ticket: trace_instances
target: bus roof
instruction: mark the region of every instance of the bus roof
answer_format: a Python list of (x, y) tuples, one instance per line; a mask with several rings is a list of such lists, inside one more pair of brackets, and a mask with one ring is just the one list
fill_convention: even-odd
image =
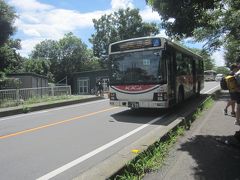
[(158, 36), (148, 36), (144, 37), (141, 37), (128, 39), (115, 42), (110, 44), (109, 49), (110, 51), (110, 47), (113, 45), (118, 44), (125, 42), (133, 41), (138, 40), (148, 39), (159, 38), (163, 41), (164, 41), (169, 45), (175, 48), (180, 51), (185, 52), (187, 54), (192, 55), (190, 56), (195, 56), (197, 58), (201, 58), (202, 60), (202, 57), (189, 49), (185, 47), (183, 47), (183, 46), (168, 39), (164, 37)]

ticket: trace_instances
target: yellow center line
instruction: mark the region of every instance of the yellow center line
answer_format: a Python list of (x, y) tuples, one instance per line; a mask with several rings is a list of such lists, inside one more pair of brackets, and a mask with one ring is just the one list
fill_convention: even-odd
[(35, 131), (46, 128), (57, 125), (65, 123), (79, 119), (86, 117), (87, 117), (98, 114), (104, 112), (112, 110), (117, 108), (119, 107), (112, 107), (114, 108), (110, 108), (103, 110), (91, 113), (85, 115), (79, 116), (64, 120), (54, 123), (48, 124), (41, 126), (25, 130), (14, 133), (1, 136), (0, 135), (0, 139), (5, 139), (11, 137), (12, 137), (23, 134)]

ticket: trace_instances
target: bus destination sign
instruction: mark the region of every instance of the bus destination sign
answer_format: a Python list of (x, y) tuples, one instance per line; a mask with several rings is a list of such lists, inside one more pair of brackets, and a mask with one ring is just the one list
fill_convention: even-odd
[(151, 38), (147, 39), (142, 39), (130, 41), (118, 43), (117, 44), (113, 44), (111, 47), (111, 52), (115, 52), (129, 50), (140, 49), (153, 47), (157, 47), (161, 46), (161, 39), (159, 38)]

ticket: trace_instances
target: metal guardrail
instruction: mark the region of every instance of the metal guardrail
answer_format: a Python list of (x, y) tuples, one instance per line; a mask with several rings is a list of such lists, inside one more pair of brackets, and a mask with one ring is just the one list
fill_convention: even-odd
[(71, 95), (71, 86), (54, 86), (50, 87), (46, 87), (34, 88), (14, 89), (10, 89), (0, 90), (0, 106), (1, 108), (1, 104), (8, 103), (13, 103), (18, 104), (24, 101), (28, 100), (32, 98), (40, 98), (48, 96), (56, 96)]

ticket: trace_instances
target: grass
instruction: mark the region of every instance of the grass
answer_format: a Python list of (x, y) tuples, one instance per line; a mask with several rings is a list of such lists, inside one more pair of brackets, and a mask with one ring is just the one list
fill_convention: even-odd
[(143, 178), (146, 173), (157, 170), (158, 169), (164, 164), (164, 161), (170, 150), (170, 149), (175, 143), (184, 133), (190, 126), (193, 121), (201, 116), (203, 111), (212, 107), (214, 100), (211, 98), (207, 98), (200, 106), (191, 116), (186, 118), (182, 125), (178, 126), (175, 130), (170, 131), (167, 135), (156, 142), (152, 145), (148, 147), (148, 149), (141, 153), (128, 163), (118, 172), (108, 179), (113, 180), (138, 180)]
[(21, 106), (25, 109), (29, 106), (40, 103), (49, 103), (47, 104), (53, 103), (65, 101), (72, 100), (77, 100), (82, 99), (86, 96), (76, 95), (64, 95), (60, 96), (52, 96), (34, 97), (29, 99), (25, 101), (21, 100), (17, 102), (18, 101), (8, 100), (2, 101), (0, 104), (0, 108), (12, 107)]
[(41, 98), (35, 97), (23, 102), (23, 105), (30, 105), (40, 103), (47, 103), (45, 102), (49, 103), (54, 102), (52, 103), (56, 102), (68, 100), (76, 100), (81, 99), (84, 97), (82, 96), (66, 95), (62, 95), (64, 96), (46, 96)]

